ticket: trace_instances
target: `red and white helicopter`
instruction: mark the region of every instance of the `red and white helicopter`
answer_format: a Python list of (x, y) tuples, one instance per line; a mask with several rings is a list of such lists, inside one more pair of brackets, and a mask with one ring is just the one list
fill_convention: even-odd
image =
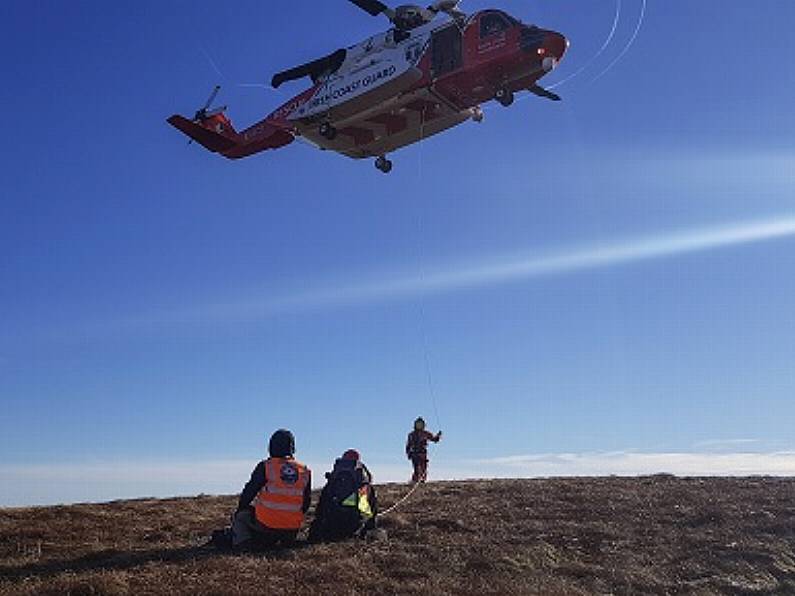
[[(440, 0), (426, 8), (408, 5), (392, 9), (377, 0), (349, 0), (372, 16), (385, 15), (394, 27), (356, 45), (273, 76), (272, 87), (308, 76), (314, 85), (277, 109), (262, 121), (238, 133), (222, 108), (210, 109), (220, 87), (216, 87), (205, 105), (190, 119), (174, 114), (167, 122), (209, 150), (235, 160), (266, 150), (286, 146), (300, 136), (323, 150), (331, 150), (356, 159), (376, 157), (376, 167), (386, 174), (393, 168), (387, 154), (470, 120), (483, 121), (480, 104), (494, 99), (506, 107), (511, 105), (517, 92), (524, 90), (558, 102), (560, 97), (538, 85), (538, 80), (556, 68), (570, 44), (562, 34), (525, 24), (500, 10), (485, 10), (469, 16), (460, 11), (456, 0)], [(439, 14), (450, 17), (441, 23), (434, 21)]]

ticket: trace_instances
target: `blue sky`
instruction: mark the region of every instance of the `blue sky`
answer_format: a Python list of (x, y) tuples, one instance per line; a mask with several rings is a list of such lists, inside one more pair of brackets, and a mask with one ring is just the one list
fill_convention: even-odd
[[(350, 445), (360, 448), (382, 479), (403, 479), (402, 442), (419, 413), (447, 434), (433, 455), (436, 477), (656, 471), (795, 473), (792, 438), (795, 340), (795, 111), (795, 72), (785, 62), (794, 52), (795, 4), (776, 0), (758, 2), (649, 0), (643, 26), (632, 48), (600, 77), (627, 45), (641, 11), (641, 0), (624, 0), (613, 43), (583, 72), (555, 90), (565, 98), (561, 105), (529, 97), (508, 110), (492, 105), (482, 126), (471, 123), (394, 154), (395, 171), (386, 178), (371, 165), (301, 145), (231, 163), (188, 144), (164, 122), (172, 112), (193, 113), (217, 82), (235, 125), (246, 126), (304, 87), (292, 83), (277, 91), (239, 85), (267, 81), (274, 72), (362, 39), (384, 25), (341, 0), (297, 4), (273, 0), (222, 7), (216, 3), (5, 2), (0, 9), (1, 102), (7, 114), (0, 209), (0, 505), (51, 502), (50, 478), (75, 482), (65, 500), (235, 490), (263, 451), (266, 436), (281, 425), (296, 431), (300, 456), (321, 468)], [(472, 2), (465, 9), (500, 6), (521, 19), (564, 32), (573, 44), (565, 62), (546, 82), (560, 81), (590, 62), (611, 31), (615, 2)], [(107, 470), (131, 470), (126, 479)]]

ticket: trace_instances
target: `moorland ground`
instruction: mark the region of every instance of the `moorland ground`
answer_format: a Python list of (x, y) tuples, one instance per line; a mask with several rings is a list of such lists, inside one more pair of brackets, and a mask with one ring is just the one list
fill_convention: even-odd
[[(386, 535), (372, 539), (320, 545), (297, 544), (294, 549), (242, 554), (219, 553), (201, 546), (212, 530), (225, 525), (236, 498), (204, 496), (163, 500), (152, 499), (56, 507), (0, 510), (0, 594), (322, 594), (693, 594), (795, 594), (795, 479), (753, 478), (682, 479), (671, 476), (445, 482), (427, 484), (381, 523)], [(382, 505), (387, 506), (406, 494), (406, 485), (379, 486)]]

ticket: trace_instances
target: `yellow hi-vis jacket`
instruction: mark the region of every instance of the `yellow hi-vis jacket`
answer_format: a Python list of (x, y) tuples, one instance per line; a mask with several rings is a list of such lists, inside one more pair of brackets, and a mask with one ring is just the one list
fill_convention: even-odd
[(368, 520), (373, 517), (373, 512), (369, 500), (369, 485), (364, 485), (358, 490), (358, 494), (354, 493), (352, 494), (342, 502), (342, 506), (357, 507), (364, 519)]
[(299, 530), (304, 520), (303, 506), (305, 489), (311, 481), (309, 470), (305, 465), (291, 458), (269, 458), (265, 463), (265, 476), (266, 482), (253, 501), (256, 519), (267, 528), (278, 530)]

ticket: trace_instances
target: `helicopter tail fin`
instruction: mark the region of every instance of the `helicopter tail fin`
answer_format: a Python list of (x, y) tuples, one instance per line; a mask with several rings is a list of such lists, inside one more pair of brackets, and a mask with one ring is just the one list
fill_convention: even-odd
[(223, 153), (232, 149), (239, 143), (239, 135), (234, 129), (230, 120), (222, 112), (209, 117), (190, 120), (180, 115), (174, 115), (167, 119), (167, 122), (210, 151), (217, 153)]
[(210, 151), (231, 159), (237, 159), (249, 156), (262, 151), (279, 148), (291, 143), (294, 139), (294, 135), (290, 131), (265, 120), (240, 133), (235, 130), (231, 122), (224, 113), (220, 112), (207, 117), (191, 120), (179, 115), (174, 115), (167, 119), (167, 122)]

